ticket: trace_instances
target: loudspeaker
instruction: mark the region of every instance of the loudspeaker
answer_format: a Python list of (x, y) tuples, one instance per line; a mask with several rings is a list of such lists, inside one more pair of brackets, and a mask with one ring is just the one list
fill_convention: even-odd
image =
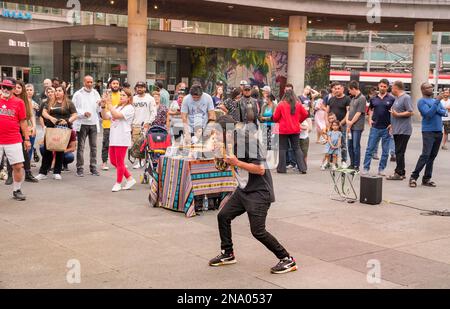
[(379, 176), (361, 176), (360, 185), (360, 202), (364, 204), (376, 205), (381, 204), (382, 200), (382, 194), (383, 178)]

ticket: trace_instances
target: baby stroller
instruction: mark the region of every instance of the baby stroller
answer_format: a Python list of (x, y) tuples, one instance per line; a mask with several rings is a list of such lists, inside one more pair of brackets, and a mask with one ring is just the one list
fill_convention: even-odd
[(149, 129), (146, 138), (141, 149), (145, 154), (144, 173), (141, 177), (141, 184), (149, 184), (150, 180), (154, 179), (154, 172), (156, 172), (157, 165), (160, 157), (166, 153), (167, 148), (171, 146), (171, 139), (170, 135), (165, 127), (158, 126), (154, 126)]

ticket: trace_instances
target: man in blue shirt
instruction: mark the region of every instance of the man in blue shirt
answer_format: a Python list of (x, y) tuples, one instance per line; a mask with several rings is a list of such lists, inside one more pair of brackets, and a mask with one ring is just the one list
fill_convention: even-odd
[(364, 174), (368, 174), (370, 170), (371, 161), (375, 150), (381, 138), (382, 141), (382, 156), (379, 164), (378, 173), (381, 176), (385, 176), (384, 171), (387, 165), (390, 143), (392, 138), (389, 133), (389, 128), (391, 124), (391, 116), (390, 111), (395, 100), (395, 97), (388, 93), (389, 81), (384, 79), (379, 82), (379, 94), (370, 99), (369, 112), (369, 123), (371, 127), (369, 137), (368, 145), (366, 151), (364, 162)]
[(423, 144), (422, 153), (413, 172), (409, 181), (409, 186), (414, 188), (417, 187), (417, 181), (423, 168), (426, 166), (424, 175), (422, 179), (422, 185), (429, 187), (436, 187), (435, 183), (431, 181), (434, 161), (438, 154), (443, 136), (442, 129), (442, 118), (448, 115), (447, 110), (442, 107), (440, 96), (434, 100), (433, 96), (433, 85), (427, 82), (422, 84), (421, 89), (423, 96), (423, 98), (418, 101), (418, 108), (422, 117), (422, 134)]
[(190, 90), (190, 94), (184, 98), (181, 109), (181, 116), (183, 123), (185, 140), (186, 144), (191, 142), (191, 137), (195, 132), (194, 128), (205, 128), (209, 120), (216, 120), (214, 109), (213, 101), (210, 95), (204, 93), (202, 87), (196, 84), (192, 86)]

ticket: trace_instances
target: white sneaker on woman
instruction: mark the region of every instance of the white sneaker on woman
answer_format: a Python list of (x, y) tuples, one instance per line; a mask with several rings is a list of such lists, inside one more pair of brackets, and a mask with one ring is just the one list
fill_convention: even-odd
[(112, 191), (113, 192), (118, 192), (122, 190), (121, 184), (117, 183), (113, 186)]
[(62, 180), (62, 176), (59, 174), (54, 174), (54, 176), (53, 176), (55, 180)]
[(130, 190), (134, 185), (136, 185), (137, 182), (136, 181), (133, 177), (131, 180), (127, 180), (127, 181), (124, 188), (122, 189), (126, 190)]
[(35, 177), (35, 178), (40, 181), (43, 180), (49, 179), (48, 178), (48, 176), (47, 175), (39, 174)]

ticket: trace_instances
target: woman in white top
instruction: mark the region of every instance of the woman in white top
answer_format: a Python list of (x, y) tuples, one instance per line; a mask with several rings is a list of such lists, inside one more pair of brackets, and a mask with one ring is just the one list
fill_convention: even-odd
[[(120, 93), (120, 104), (115, 108), (112, 103), (111, 97), (106, 94), (103, 97), (101, 105), (102, 109), (101, 115), (104, 120), (111, 120), (110, 139), (109, 154), (112, 165), (117, 169), (117, 180), (112, 189), (113, 192), (117, 192), (121, 190), (129, 190), (136, 184), (136, 180), (131, 175), (125, 166), (125, 158), (128, 148), (132, 145), (131, 137), (132, 123), (135, 111), (133, 105), (133, 97), (131, 91), (127, 89), (123, 89)], [(124, 187), (121, 186), (124, 176), (126, 179), (126, 183)]]

